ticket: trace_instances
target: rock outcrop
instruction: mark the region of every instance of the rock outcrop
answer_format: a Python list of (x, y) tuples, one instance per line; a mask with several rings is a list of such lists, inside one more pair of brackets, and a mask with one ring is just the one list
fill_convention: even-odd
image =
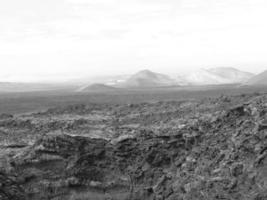
[[(96, 138), (71, 135), (63, 131), (52, 131), (41, 136), (32, 144), (20, 151), (10, 155), (10, 168), (7, 174), (16, 174), (17, 176), (0, 174), (0, 179), (5, 181), (0, 187), (0, 197), (8, 199), (41, 199), (45, 200), (68, 199), (90, 200), (97, 199), (116, 199), (120, 200), (127, 199), (136, 200), (140, 199), (157, 200), (205, 200), (209, 199), (262, 200), (267, 198), (267, 108), (267, 95), (259, 95), (251, 97), (247, 97), (246, 101), (237, 104), (233, 99), (238, 97), (222, 97), (208, 102), (223, 103), (212, 108), (213, 116), (208, 115), (203, 107), (203, 103), (194, 104), (202, 114), (194, 113), (195, 119), (190, 114), (190, 122), (179, 126), (175, 129), (157, 129), (149, 124), (156, 124), (164, 119), (165, 125), (174, 119), (181, 119), (182, 113), (169, 113), (172, 107), (168, 107), (170, 103), (160, 104), (154, 108), (163, 109), (158, 120), (156, 112), (151, 116), (147, 115), (140, 119), (136, 119), (135, 123), (147, 120), (142, 128), (138, 127), (133, 131), (111, 138)], [(126, 121), (132, 119), (124, 109), (129, 108), (134, 112), (138, 112), (139, 107), (135, 105), (129, 105), (123, 108), (124, 113), (119, 110), (123, 107), (114, 107)], [(123, 121), (117, 120), (118, 127), (122, 126)], [(149, 107), (149, 103), (141, 106)], [(173, 103), (174, 107), (181, 104)]]

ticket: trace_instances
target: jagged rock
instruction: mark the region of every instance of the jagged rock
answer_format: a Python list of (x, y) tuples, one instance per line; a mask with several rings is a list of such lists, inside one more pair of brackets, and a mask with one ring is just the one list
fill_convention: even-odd
[(10, 176), (4, 173), (5, 172), (0, 172), (0, 199), (3, 200), (26, 200), (26, 196), (23, 190), (16, 181), (16, 177), (12, 176)]
[[(71, 106), (50, 110), (41, 114), (28, 116), (22, 119), (9, 119), (1, 121), (1, 127), (5, 132), (17, 130), (27, 130), (31, 134), (39, 134), (29, 146), (15, 147), (20, 150), (10, 153), (9, 164), (9, 172), (18, 176), (13, 176), (4, 174), (0, 180), (11, 180), (4, 186), (0, 184), (0, 195), (18, 195), (8, 199), (22, 199), (28, 197), (32, 199), (62, 199), (71, 200), (77, 198), (84, 200), (96, 195), (98, 199), (112, 198), (120, 200), (124, 199), (205, 200), (209, 199), (262, 200), (266, 198), (266, 176), (267, 148), (265, 122), (266, 114), (265, 109), (266, 95), (254, 96), (246, 96), (216, 99), (200, 102), (168, 102), (146, 103), (131, 105), (117, 105), (113, 107), (95, 106)], [(85, 134), (100, 127), (103, 131), (103, 135), (110, 134), (108, 138), (104, 137), (94, 138)], [(105, 119), (100, 113), (110, 115), (104, 120), (94, 122), (95, 118)], [(10, 150), (10, 146), (4, 146), (6, 151)], [(246, 102), (240, 101), (244, 98), (248, 98)], [(83, 130), (83, 134), (76, 134)]]

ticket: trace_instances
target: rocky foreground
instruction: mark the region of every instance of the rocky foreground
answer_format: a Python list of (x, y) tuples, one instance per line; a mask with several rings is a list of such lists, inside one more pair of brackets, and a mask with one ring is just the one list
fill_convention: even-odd
[(242, 200), (267, 200), (267, 95), (252, 94), (230, 97), (224, 96), (212, 99), (148, 103), (124, 105), (77, 105), (59, 108), (53, 108), (43, 112), (15, 116), (4, 114), (0, 116), (0, 199), (7, 200), (100, 200), (105, 199), (124, 200), (213, 200), (217, 199)]

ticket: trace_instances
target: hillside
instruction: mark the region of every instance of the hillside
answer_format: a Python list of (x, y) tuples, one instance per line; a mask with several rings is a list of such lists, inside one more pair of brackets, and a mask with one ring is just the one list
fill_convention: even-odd
[(216, 85), (228, 83), (230, 82), (226, 79), (210, 72), (206, 70), (202, 69), (204, 70), (198, 70), (194, 72), (191, 73), (184, 78), (188, 85)]
[(250, 85), (267, 85), (267, 70), (255, 76), (248, 80), (245, 84)]
[(202, 69), (200, 70), (194, 71), (183, 77), (184, 81), (185, 82), (189, 85), (211, 85), (230, 84), (243, 83), (253, 76), (253, 74), (251, 73), (241, 71), (234, 68), (221, 67), (221, 68)]
[(177, 85), (177, 83), (172, 79), (168, 76), (164, 74), (156, 73), (149, 70), (143, 70), (133, 75), (129, 78), (123, 83), (118, 86), (123, 87), (134, 88), (151, 87), (160, 87)]
[(239, 70), (234, 68), (228, 67), (220, 67), (218, 68), (214, 68), (208, 69), (209, 72), (223, 78), (227, 79), (229, 82), (234, 83), (242, 83), (248, 80), (255, 75), (253, 74), (248, 72), (242, 71)]

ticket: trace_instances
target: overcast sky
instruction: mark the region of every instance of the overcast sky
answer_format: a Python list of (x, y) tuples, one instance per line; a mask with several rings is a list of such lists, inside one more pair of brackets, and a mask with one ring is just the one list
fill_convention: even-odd
[(173, 75), (200, 68), (206, 68), (222, 66), (231, 66), (244, 70), (257, 73), (267, 69), (267, 0), (261, 0), (5, 0), (0, 0), (0, 81), (30, 81), (65, 80), (79, 77), (121, 74), (129, 74), (145, 68)]

